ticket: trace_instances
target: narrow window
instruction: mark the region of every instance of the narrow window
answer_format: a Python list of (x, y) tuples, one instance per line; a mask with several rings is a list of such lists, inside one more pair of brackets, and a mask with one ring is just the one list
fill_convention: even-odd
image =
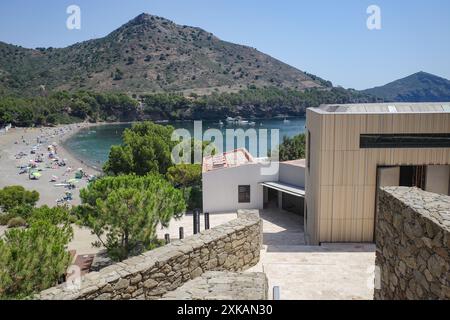
[(239, 203), (250, 203), (250, 185), (246, 185), (244, 186), (240, 186), (238, 187), (239, 197)]
[(308, 131), (307, 148), (307, 164), (308, 170), (310, 170), (311, 148), (311, 134), (309, 130)]
[(362, 134), (360, 137), (360, 149), (375, 148), (450, 148), (450, 133), (442, 133), (420, 134), (413, 133), (411, 134)]

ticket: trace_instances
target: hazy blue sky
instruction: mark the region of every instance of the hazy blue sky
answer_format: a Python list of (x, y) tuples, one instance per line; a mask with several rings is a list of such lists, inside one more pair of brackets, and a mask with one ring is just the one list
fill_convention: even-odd
[[(93, 38), (104, 36), (142, 12), (163, 16), (177, 23), (201, 27), (225, 40), (254, 47), (300, 69), (316, 74), (338, 85), (360, 89), (380, 85), (418, 71), (426, 71), (450, 79), (450, 0), (341, 0), (314, 0), (143, 0), (15, 0), (0, 2), (0, 41), (17, 44), (26, 47), (60, 47)], [(67, 30), (66, 25), (66, 9), (71, 3), (81, 7), (82, 19), (81, 30)], [(382, 30), (369, 31), (366, 26), (367, 15), (366, 10), (371, 3), (381, 7)]]

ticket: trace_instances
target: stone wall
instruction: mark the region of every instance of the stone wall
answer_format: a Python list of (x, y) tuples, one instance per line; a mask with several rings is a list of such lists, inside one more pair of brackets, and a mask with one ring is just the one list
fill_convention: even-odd
[(162, 300), (268, 300), (268, 281), (266, 275), (260, 272), (252, 273), (238, 273), (215, 271), (210, 271), (197, 278), (186, 283), (174, 291), (169, 292), (163, 296)]
[(416, 188), (390, 187), (380, 190), (378, 202), (376, 238), (376, 265), (379, 272), (379, 288), (375, 289), (374, 299), (450, 299), (450, 197), (426, 192)]
[(35, 297), (36, 299), (53, 300), (88, 300), (99, 299), (104, 300), (127, 299), (159, 299), (166, 293), (176, 289), (185, 283), (200, 276), (206, 271), (241, 271), (253, 266), (258, 263), (262, 241), (262, 223), (258, 211), (250, 210), (243, 210), (238, 212), (237, 219), (201, 233), (184, 239), (175, 241), (170, 244), (105, 268), (98, 272), (92, 272), (82, 278), (81, 288), (72, 292), (65, 284), (45, 290)]

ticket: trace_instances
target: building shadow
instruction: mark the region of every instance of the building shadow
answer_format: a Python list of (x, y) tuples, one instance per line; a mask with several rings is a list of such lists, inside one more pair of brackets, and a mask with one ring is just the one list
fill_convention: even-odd
[(315, 252), (319, 253), (334, 252), (375, 252), (375, 245), (372, 243), (323, 243), (318, 246), (312, 246), (306, 245), (304, 233), (304, 223), (303, 216), (283, 210), (281, 210), (273, 206), (260, 211), (260, 215), (263, 220), (263, 245), (266, 246), (266, 252), (271, 253), (295, 252), (299, 253), (304, 252)]

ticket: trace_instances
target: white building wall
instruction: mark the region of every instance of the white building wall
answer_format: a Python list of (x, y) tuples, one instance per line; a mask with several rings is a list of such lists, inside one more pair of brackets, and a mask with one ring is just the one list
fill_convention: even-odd
[[(241, 209), (263, 209), (264, 197), (263, 188), (259, 183), (266, 182), (278, 181), (279, 176), (278, 172), (271, 175), (261, 175), (262, 164), (248, 164), (237, 167), (215, 170), (203, 173), (203, 211), (212, 213), (225, 212), (232, 212)], [(250, 185), (250, 203), (238, 203), (238, 185)]]
[(449, 195), (449, 187), (450, 165), (427, 165), (426, 186), (426, 191), (445, 195)]
[(381, 187), (395, 186), (399, 186), (400, 178), (400, 167), (388, 167), (386, 168), (379, 168), (378, 175), (379, 173), (378, 180), (378, 186)]
[(299, 166), (286, 163), (280, 163), (279, 172), (279, 181), (282, 182), (300, 187), (305, 187), (305, 168)]

